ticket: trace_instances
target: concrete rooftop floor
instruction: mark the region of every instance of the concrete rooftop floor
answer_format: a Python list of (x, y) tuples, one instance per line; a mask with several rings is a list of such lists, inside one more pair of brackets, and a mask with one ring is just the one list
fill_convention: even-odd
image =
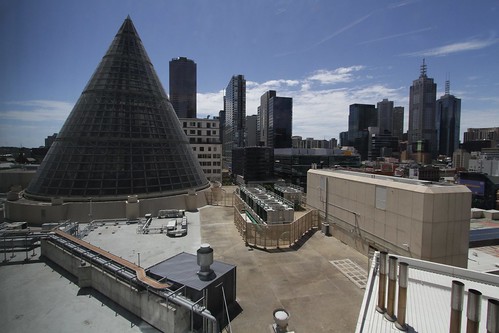
[[(164, 234), (137, 234), (135, 225), (115, 225), (101, 226), (91, 232), (84, 240), (133, 262), (140, 262), (141, 267), (149, 267), (182, 251), (194, 254), (201, 243), (209, 243), (214, 250), (214, 259), (237, 266), (237, 300), (243, 311), (230, 323), (234, 333), (256, 332), (271, 332), (272, 314), (274, 309), (283, 307), (290, 313), (289, 330), (297, 332), (354, 332), (364, 291), (359, 288), (330, 263), (331, 260), (349, 259), (367, 270), (367, 258), (333, 237), (327, 237), (319, 231), (309, 234), (295, 249), (269, 252), (246, 247), (233, 222), (233, 207), (205, 206), (196, 213), (187, 213), (189, 225), (187, 237), (170, 238)], [(29, 331), (48, 332), (86, 332), (90, 331), (111, 332), (156, 332), (149, 325), (92, 289), (78, 287), (73, 278), (52, 263), (38, 260), (38, 256), (30, 257), (29, 263), (24, 263), (25, 253), (21, 252), (12, 258), (7, 254), (8, 261), (0, 266), (0, 320), (5, 332), (25, 332)], [(166, 220), (154, 220), (151, 227), (165, 224)], [(34, 252), (39, 256), (40, 248)]]

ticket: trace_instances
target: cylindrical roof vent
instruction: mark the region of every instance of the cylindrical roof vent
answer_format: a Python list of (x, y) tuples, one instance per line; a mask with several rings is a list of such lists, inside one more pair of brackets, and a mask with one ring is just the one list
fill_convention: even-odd
[(451, 298), (451, 311), (450, 328), (449, 333), (461, 333), (461, 317), (463, 308), (464, 298), (464, 285), (461, 281), (454, 280), (452, 281)]
[(398, 258), (394, 256), (389, 256), (388, 275), (388, 283), (387, 304), (386, 311), (384, 315), (386, 319), (393, 322), (396, 318), (394, 312), (396, 288), (397, 268), (397, 264)]
[(481, 312), (482, 293), (474, 289), (468, 289), (467, 316), (467, 326), (466, 333), (479, 333), (479, 327)]
[(376, 310), (381, 313), (385, 313), (386, 309), (385, 307), (386, 291), (387, 268), (387, 260), (388, 252), (384, 251), (381, 251), (379, 257), (379, 277), (378, 298), (378, 302)]
[(499, 330), (499, 301), (496, 299), (489, 299), (488, 301), (487, 318), (486, 328), (488, 333), (498, 332)]
[(406, 331), (408, 330), (405, 320), (406, 320), (407, 302), (408, 273), (408, 263), (404, 262), (399, 262), (399, 287), (398, 298), (397, 317), (396, 326), (399, 330)]
[(289, 320), (290, 314), (285, 309), (281, 308), (274, 310), (273, 315), (276, 327), (275, 328), (275, 332), (287, 332), (287, 328)]
[(200, 269), (197, 273), (201, 280), (209, 280), (213, 279), (214, 275), (214, 271), (210, 267), (213, 262), (213, 250), (210, 245), (205, 243), (200, 245), (200, 247), (197, 251), (197, 263), (200, 267)]

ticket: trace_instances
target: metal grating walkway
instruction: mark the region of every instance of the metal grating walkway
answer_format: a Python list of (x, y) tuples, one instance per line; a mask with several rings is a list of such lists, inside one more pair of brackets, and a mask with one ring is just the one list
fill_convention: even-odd
[(340, 260), (334, 260), (329, 262), (334, 266), (351, 281), (360, 288), (365, 289), (367, 282), (367, 271), (351, 260), (349, 259), (344, 259)]

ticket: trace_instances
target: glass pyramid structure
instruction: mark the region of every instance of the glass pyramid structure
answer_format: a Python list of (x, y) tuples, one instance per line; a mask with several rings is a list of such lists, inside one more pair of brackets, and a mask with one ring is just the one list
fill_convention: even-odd
[(119, 200), (135, 194), (140, 198), (167, 196), (207, 188), (209, 183), (193, 153), (174, 110), (161, 84), (130, 17), (127, 17), (71, 112), (25, 193), (28, 199), (47, 200), (56, 197), (71, 201), (77, 201), (90, 198), (94, 200)]

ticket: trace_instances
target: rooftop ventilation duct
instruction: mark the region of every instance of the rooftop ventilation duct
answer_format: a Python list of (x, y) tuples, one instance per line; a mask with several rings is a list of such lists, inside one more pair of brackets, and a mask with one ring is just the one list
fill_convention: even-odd
[(210, 245), (205, 243), (200, 245), (200, 247), (197, 251), (197, 263), (200, 267), (200, 271), (196, 272), (201, 280), (206, 281), (212, 280), (215, 276), (214, 272), (210, 267), (213, 262), (213, 250)]

